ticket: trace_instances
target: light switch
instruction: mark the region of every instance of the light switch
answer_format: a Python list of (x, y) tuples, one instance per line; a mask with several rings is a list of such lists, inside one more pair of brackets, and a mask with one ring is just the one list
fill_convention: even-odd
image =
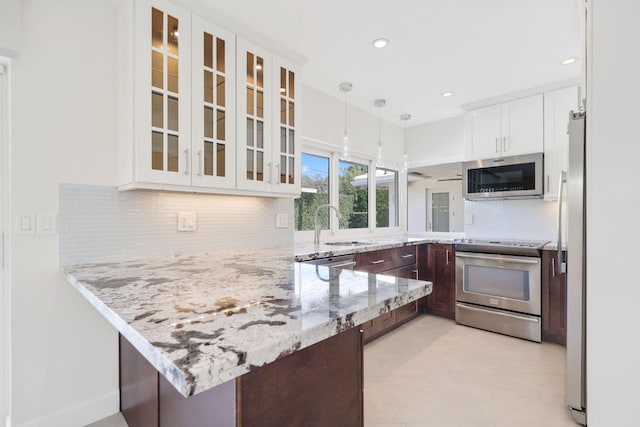
[(181, 232), (191, 232), (196, 231), (197, 227), (197, 217), (196, 212), (192, 211), (178, 211), (178, 219), (177, 230)]
[(276, 216), (276, 228), (288, 228), (288, 224), (289, 220), (288, 214), (284, 213), (277, 213)]
[(37, 214), (37, 235), (54, 235), (57, 233), (56, 218), (56, 214), (49, 212), (43, 212)]
[(35, 215), (31, 214), (24, 214), (18, 216), (17, 220), (16, 229), (16, 234), (26, 235), (29, 234), (34, 234), (35, 230)]

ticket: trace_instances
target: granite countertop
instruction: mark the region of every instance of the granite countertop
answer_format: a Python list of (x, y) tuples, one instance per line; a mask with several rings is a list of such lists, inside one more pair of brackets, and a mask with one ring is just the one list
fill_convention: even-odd
[[(190, 396), (242, 375), (252, 369), (323, 340), (431, 293), (432, 283), (294, 262), (291, 247), (234, 252), (187, 255), (101, 264), (90, 264), (66, 267), (64, 273), (71, 284), (105, 316), (108, 321), (184, 396)], [(411, 237), (404, 242), (386, 243), (395, 245), (412, 244)], [(319, 258), (316, 250), (306, 259)], [(296, 250), (297, 257), (305, 258), (304, 254)], [(327, 251), (334, 252), (336, 248), (329, 246)]]
[(296, 243), (294, 251), (296, 261), (307, 261), (317, 259), (350, 254), (415, 245), (426, 243), (454, 243), (460, 239), (451, 237), (435, 236), (403, 235), (389, 236), (365, 238), (341, 239), (338, 241), (347, 243), (351, 241), (355, 241), (359, 243), (358, 245), (339, 245), (323, 243), (316, 245), (311, 242), (307, 243)]

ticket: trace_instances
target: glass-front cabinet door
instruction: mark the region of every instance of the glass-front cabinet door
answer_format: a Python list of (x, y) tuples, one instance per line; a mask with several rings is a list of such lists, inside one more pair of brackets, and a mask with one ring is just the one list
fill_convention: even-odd
[(273, 192), (300, 194), (300, 164), (299, 135), (297, 131), (300, 127), (300, 115), (299, 102), (300, 94), (299, 85), (300, 77), (296, 66), (279, 57), (274, 57), (274, 85), (277, 89), (274, 93), (274, 109), (277, 113), (274, 119), (274, 156), (273, 160), (277, 176), (274, 182)]
[(198, 186), (220, 188), (235, 188), (236, 180), (235, 95), (235, 36), (231, 33), (210, 24), (194, 15), (192, 22), (193, 27), (192, 54), (192, 101), (192, 186)]
[(190, 155), (191, 139), (190, 97), (191, 87), (191, 18), (190, 14), (168, 2), (156, 1), (152, 3), (139, 0), (136, 4), (136, 50), (135, 55), (136, 67), (134, 88), (136, 92), (134, 106), (135, 110), (136, 148), (136, 160), (137, 164), (135, 180), (144, 182), (187, 185), (191, 183), (191, 159)]
[(238, 113), (237, 122), (237, 185), (238, 189), (261, 191), (271, 191), (272, 183), (274, 176), (272, 157), (272, 143), (271, 139), (272, 113), (271, 102), (273, 89), (271, 81), (271, 58), (267, 51), (244, 40), (237, 38), (237, 109)]

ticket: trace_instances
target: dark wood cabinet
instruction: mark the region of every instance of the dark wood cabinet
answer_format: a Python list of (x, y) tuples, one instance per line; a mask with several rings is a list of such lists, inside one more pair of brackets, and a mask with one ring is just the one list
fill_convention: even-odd
[(246, 427), (259, 426), (263, 427), (304, 426), (363, 426), (363, 360), (362, 335), (358, 328), (352, 328), (339, 334), (262, 366), (256, 367), (242, 376), (187, 398), (181, 395), (124, 337), (120, 336), (120, 391), (121, 411), (130, 427), (222, 427), (229, 426)]
[(420, 245), (418, 249), (418, 275), (419, 279), (429, 281), (433, 283), (432, 293), (426, 297), (425, 309), (427, 313), (449, 318), (455, 318), (455, 250), (454, 245), (433, 243), (434, 244)]
[(567, 302), (566, 273), (561, 273), (556, 263), (556, 258), (557, 252), (553, 251), (543, 251), (542, 262), (542, 280), (541, 299), (542, 337), (543, 341), (551, 342), (566, 345), (566, 308)]
[[(354, 268), (356, 270), (402, 278), (417, 279), (417, 248), (414, 244), (401, 247), (360, 253), (355, 255), (356, 264)], [(365, 343), (369, 342), (383, 335), (398, 326), (415, 317), (419, 314), (419, 305), (417, 300), (411, 303), (392, 311), (382, 314), (378, 317), (361, 325), (363, 332), (363, 339)]]

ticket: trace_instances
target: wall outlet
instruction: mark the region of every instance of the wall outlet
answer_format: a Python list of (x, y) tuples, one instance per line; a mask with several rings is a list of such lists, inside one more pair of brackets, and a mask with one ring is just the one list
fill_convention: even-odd
[(177, 231), (182, 232), (191, 232), (196, 231), (197, 227), (197, 217), (196, 212), (192, 211), (179, 211), (178, 216)]
[(464, 217), (464, 221), (465, 225), (472, 225), (473, 223), (473, 215), (471, 214), (466, 214)]
[(289, 217), (288, 214), (284, 213), (277, 213), (276, 216), (276, 228), (280, 228), (284, 229), (288, 228)]
[(36, 214), (37, 220), (37, 235), (55, 235), (57, 232), (57, 227), (56, 214), (51, 212), (40, 212)]
[(34, 234), (36, 226), (35, 218), (35, 214), (22, 214), (17, 217), (16, 224), (16, 234), (21, 235), (27, 235)]

